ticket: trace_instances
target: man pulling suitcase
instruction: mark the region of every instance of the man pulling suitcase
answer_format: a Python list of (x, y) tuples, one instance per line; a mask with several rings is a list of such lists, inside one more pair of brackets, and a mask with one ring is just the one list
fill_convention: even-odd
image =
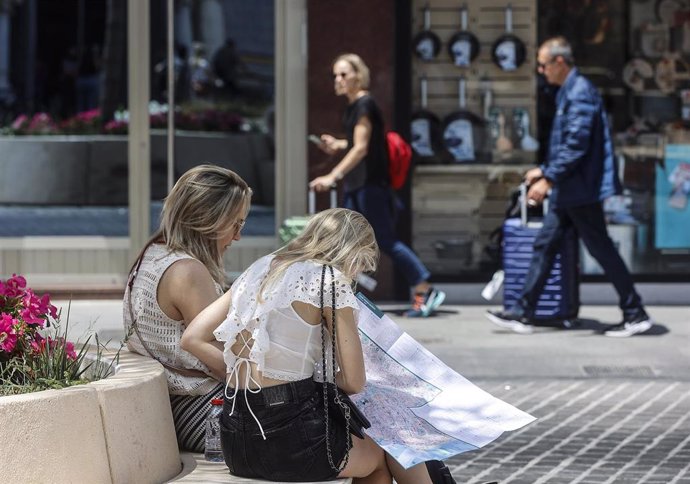
[(619, 295), (619, 305), (623, 313), (623, 321), (605, 331), (605, 336), (624, 337), (646, 332), (653, 326), (635, 289), (630, 273), (607, 233), (602, 201), (619, 192), (621, 188), (617, 172), (607, 118), (601, 98), (592, 83), (580, 74), (575, 66), (571, 47), (564, 37), (556, 37), (543, 42), (538, 52), (538, 70), (549, 83), (560, 86), (556, 100), (556, 114), (554, 118), (546, 164), (526, 172), (525, 180), (529, 187), (526, 200), (533, 205), (540, 205), (549, 191), (550, 209), (543, 219), (543, 225), (536, 237), (529, 269), (517, 301), (505, 311), (489, 311), (486, 316), (497, 325), (521, 333), (530, 333), (536, 306), (545, 284), (556, 253), (569, 227), (574, 227), (587, 249), (602, 267)]

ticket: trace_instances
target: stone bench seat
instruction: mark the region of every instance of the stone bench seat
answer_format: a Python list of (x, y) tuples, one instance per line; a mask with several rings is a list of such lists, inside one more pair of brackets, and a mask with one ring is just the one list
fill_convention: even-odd
[[(48, 390), (25, 394), (0, 397), (0, 425), (5, 443), (0, 454), (0, 482), (21, 484), (46, 483), (90, 483), (107, 484), (134, 483), (151, 484), (164, 482), (178, 474), (182, 466), (176, 441), (164, 369), (159, 363), (149, 358), (123, 350), (111, 376), (91, 383), (58, 390)], [(106, 364), (114, 356), (107, 353), (104, 357)]]
[[(207, 462), (202, 454), (189, 453), (183, 452), (181, 456), (183, 468), (182, 472), (176, 477), (168, 482), (192, 484), (190, 483), (203, 484), (249, 484), (253, 483), (257, 484), (270, 482), (264, 480), (243, 478), (230, 475), (227, 466), (223, 463)], [(352, 484), (352, 478), (327, 481), (321, 481), (325, 484)], [(320, 483), (310, 482), (309, 484), (322, 484)]]

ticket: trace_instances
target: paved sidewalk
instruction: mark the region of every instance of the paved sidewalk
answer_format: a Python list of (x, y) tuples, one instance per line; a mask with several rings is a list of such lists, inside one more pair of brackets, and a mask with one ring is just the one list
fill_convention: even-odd
[(503, 331), (483, 318), (484, 307), (447, 307), (435, 317), (425, 321), (396, 319), (402, 327), (452, 367), (484, 389), (537, 417), (537, 421), (515, 432), (505, 434), (484, 449), (451, 458), (449, 465), (456, 480), (463, 483), (477, 483), (492, 479), (504, 484), (579, 483), (690, 483), (690, 307), (649, 307), (649, 312), (658, 324), (647, 334), (625, 339), (611, 338), (598, 334), (606, 325), (618, 322), (619, 309), (608, 306), (586, 306), (581, 309), (582, 325), (577, 331), (538, 327), (533, 335), (521, 335)]
[[(502, 484), (581, 483), (607, 483), (690, 484), (690, 306), (649, 306), (648, 311), (657, 323), (648, 334), (625, 338), (611, 338), (598, 334), (608, 325), (620, 320), (619, 310), (612, 306), (583, 306), (581, 310), (582, 326), (572, 331), (540, 326), (532, 335), (521, 335), (499, 329), (483, 317), (486, 306), (443, 306), (435, 316), (427, 319), (408, 319), (401, 317), (402, 307), (383, 305), (396, 322), (450, 366), (487, 391), (538, 417), (537, 421), (518, 431), (505, 434), (484, 449), (451, 458), (449, 465), (458, 483), (476, 483), (498, 479)], [(101, 301), (73, 302), (71, 320), (75, 331), (88, 326), (87, 322), (96, 319), (95, 330), (116, 341), (122, 333), (120, 301)]]

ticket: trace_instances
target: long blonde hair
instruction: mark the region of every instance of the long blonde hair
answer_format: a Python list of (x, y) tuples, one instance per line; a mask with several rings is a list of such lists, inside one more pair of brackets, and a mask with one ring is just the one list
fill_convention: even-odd
[(368, 272), (376, 270), (379, 254), (379, 250), (372, 227), (362, 215), (352, 210), (341, 208), (334, 208), (320, 212), (312, 217), (301, 234), (286, 245), (274, 252), (275, 261), (270, 272), (260, 287), (259, 296), (285, 273), (288, 267), (295, 262), (312, 261), (318, 264), (330, 265), (342, 272), (345, 276), (352, 280), (361, 272)]
[(206, 266), (214, 280), (222, 286), (226, 286), (223, 267), (222, 254), (218, 247), (217, 240), (228, 236), (239, 228), (233, 222), (245, 217), (249, 206), (252, 192), (246, 182), (233, 171), (213, 165), (203, 164), (190, 169), (181, 176), (165, 199), (161, 215), (160, 225), (140, 254), (140, 258), (151, 243), (162, 242), (172, 251), (182, 251), (196, 258)]

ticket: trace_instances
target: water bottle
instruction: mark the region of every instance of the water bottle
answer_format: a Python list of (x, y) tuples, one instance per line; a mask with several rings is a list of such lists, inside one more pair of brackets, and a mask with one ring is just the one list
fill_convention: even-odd
[(220, 430), (220, 419), (223, 407), (223, 398), (216, 398), (211, 400), (210, 408), (205, 423), (205, 460), (213, 462), (223, 462), (224, 459), (221, 447)]

